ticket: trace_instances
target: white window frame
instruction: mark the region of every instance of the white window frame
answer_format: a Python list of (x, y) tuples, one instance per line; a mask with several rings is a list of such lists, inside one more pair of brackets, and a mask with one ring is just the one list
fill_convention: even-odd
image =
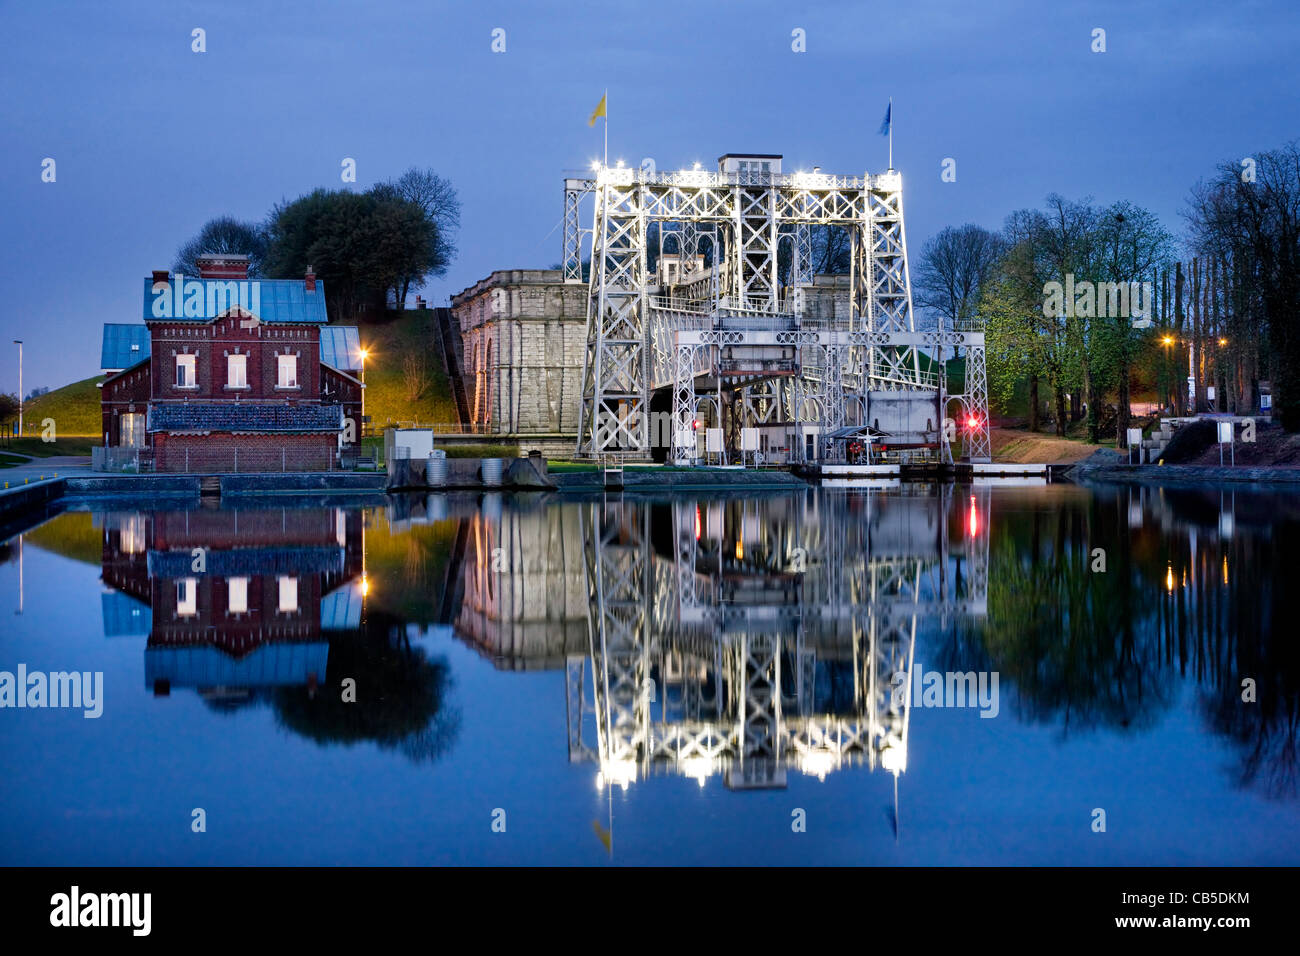
[[(277, 357), (277, 388), (298, 388), (297, 363), (297, 355), (282, 354)], [(286, 368), (290, 374), (286, 376)]]
[(249, 577), (240, 576), (227, 579), (228, 595), (228, 614), (243, 614), (248, 612), (248, 593)]
[(197, 356), (193, 354), (182, 354), (176, 356), (176, 387), (191, 388), (196, 386), (197, 380)]
[(247, 363), (247, 354), (236, 354), (227, 356), (227, 388), (248, 388)]
[(298, 579), (293, 576), (280, 575), (278, 579), (278, 612), (286, 614), (297, 613), (299, 609), (298, 602)]
[(197, 579), (188, 577), (176, 580), (176, 612), (178, 616), (185, 617), (197, 616)]

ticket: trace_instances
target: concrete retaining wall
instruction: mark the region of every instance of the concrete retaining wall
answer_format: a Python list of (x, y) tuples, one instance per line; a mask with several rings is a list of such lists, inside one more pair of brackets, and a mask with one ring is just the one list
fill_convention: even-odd
[(0, 519), (4, 519), (28, 510), (43, 506), (63, 496), (66, 478), (54, 478), (13, 487), (0, 491)]
[[(548, 475), (546, 460), (540, 456), (531, 456), (523, 458), (506, 459), (501, 487), (514, 489), (531, 488), (542, 490), (554, 488), (555, 484)], [(414, 489), (425, 490), (429, 488), (425, 478), (425, 461), (421, 459), (397, 459), (387, 462), (388, 473), (387, 490)], [(447, 483), (435, 490), (483, 488), (481, 468), (483, 458), (447, 458)]]

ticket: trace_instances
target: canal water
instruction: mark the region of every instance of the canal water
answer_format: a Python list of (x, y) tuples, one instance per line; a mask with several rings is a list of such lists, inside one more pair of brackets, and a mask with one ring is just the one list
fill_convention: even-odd
[[(77, 502), (0, 550), (0, 695), (0, 771), (0, 864), (985, 864), (1300, 864), (1300, 657), (1293, 599), (1299, 591), (1300, 503), (1291, 493), (1055, 486), (816, 490), (768, 497), (565, 500), (538, 496), (414, 496), (386, 501)], [(86, 675), (74, 700), (68, 672)]]

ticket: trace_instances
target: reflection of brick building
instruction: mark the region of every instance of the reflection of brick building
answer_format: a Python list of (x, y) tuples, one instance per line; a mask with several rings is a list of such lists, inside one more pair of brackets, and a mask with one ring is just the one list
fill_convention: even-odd
[[(172, 684), (208, 687), (301, 684), (323, 679), (328, 646), (325, 632), (359, 626), (363, 540), (361, 511), (319, 507), (297, 508), (208, 509), (114, 513), (104, 516), (103, 580), (149, 609), (149, 634), (146, 667), (147, 681), (162, 693)], [(105, 601), (106, 631), (110, 611)]]
[(339, 466), (339, 450), (359, 434), (361, 391), (360, 346), (355, 327), (326, 327), (324, 286), (310, 272), (303, 280), (249, 280), (245, 256), (201, 256), (199, 278), (157, 272), (144, 283), (144, 325), (105, 325), (103, 367), (109, 374), (102, 386), (102, 430), (106, 448), (144, 449), (157, 471), (219, 472), (328, 470)]

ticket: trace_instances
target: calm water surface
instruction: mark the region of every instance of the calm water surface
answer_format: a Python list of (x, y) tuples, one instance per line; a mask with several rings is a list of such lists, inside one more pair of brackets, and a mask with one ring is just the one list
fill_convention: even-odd
[[(9, 864), (1287, 864), (1300, 863), (1300, 670), (1295, 607), (1300, 510), (1294, 494), (1073, 487), (924, 487), (762, 497), (600, 501), (462, 496), (396, 498), (384, 506), (315, 501), (78, 503), (0, 548), (0, 670), (103, 672), (103, 716), (90, 720), (74, 709), (0, 709), (0, 863)], [(196, 808), (206, 815), (206, 832), (191, 829)]]

